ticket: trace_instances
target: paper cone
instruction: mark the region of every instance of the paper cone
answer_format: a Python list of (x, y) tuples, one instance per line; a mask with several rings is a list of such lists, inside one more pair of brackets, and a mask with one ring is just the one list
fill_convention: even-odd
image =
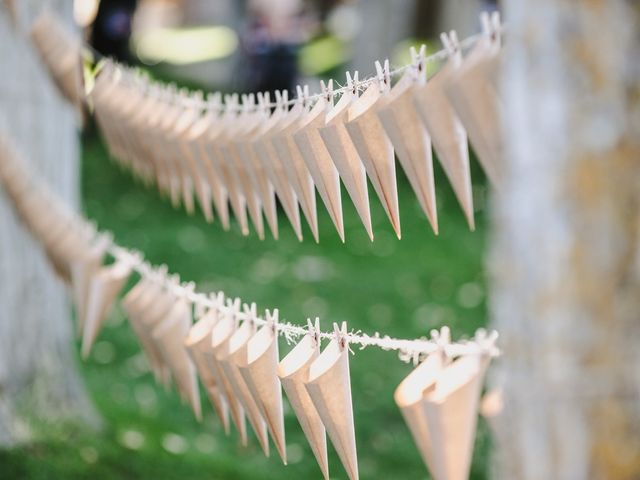
[(319, 355), (319, 345), (312, 336), (307, 335), (283, 358), (278, 367), (278, 375), (292, 407), (307, 439), (325, 480), (329, 480), (329, 470), (325, 429), (321, 419), (303, 383), (308, 379), (310, 366)]
[(207, 313), (200, 318), (190, 329), (189, 334), (185, 340), (185, 346), (193, 362), (200, 377), (201, 381), (216, 412), (222, 423), (224, 431), (228, 436), (230, 429), (228, 407), (221, 386), (218, 389), (218, 383), (206, 356), (206, 352), (210, 349), (212, 331), (218, 320), (218, 312), (214, 309), (210, 309)]
[(217, 385), (220, 385), (230, 411), (231, 417), (239, 433), (242, 446), (247, 446), (247, 434), (244, 409), (232, 386), (230, 381), (217, 357), (225, 358), (228, 356), (229, 340), (235, 329), (234, 325), (235, 320), (224, 314), (214, 327), (211, 335), (212, 341), (210, 349), (204, 351), (205, 357), (209, 363), (212, 372), (216, 380)]
[(299, 130), (293, 136), (316, 186), (342, 241), (344, 242), (344, 229), (338, 172), (320, 135), (319, 128), (324, 127), (328, 103), (324, 98), (320, 98), (311, 110), (303, 117)]
[(195, 368), (184, 347), (184, 341), (190, 330), (192, 319), (191, 306), (183, 299), (178, 299), (164, 320), (153, 329), (152, 334), (158, 343), (165, 361), (171, 369), (178, 390), (184, 400), (188, 402), (198, 420), (202, 418), (201, 407)]
[(424, 85), (417, 87), (414, 93), (415, 104), (419, 115), (431, 137), (434, 148), (464, 212), (468, 223), (471, 229), (475, 228), (473, 212), (473, 203), (466, 131), (457, 116), (443, 89), (449, 82), (453, 72), (460, 61), (459, 56), (454, 56), (443, 66), (437, 74)]
[(269, 447), (267, 429), (266, 423), (260, 412), (260, 410), (245, 380), (240, 371), (240, 368), (246, 366), (247, 350), (247, 343), (254, 331), (254, 326), (249, 322), (245, 322), (234, 333), (229, 341), (227, 356), (221, 355), (217, 357), (236, 395), (239, 399), (246, 413), (258, 440), (266, 456), (269, 456)]
[(451, 81), (445, 85), (445, 92), (457, 115), (467, 131), (469, 139), (484, 170), (493, 185), (498, 188), (501, 184), (503, 150), (499, 106), (499, 101), (493, 86), (485, 74), (485, 65), (489, 63), (498, 50), (493, 46), (489, 36), (483, 36), (476, 43), (475, 47), (462, 62), (460, 66), (452, 75)]
[(85, 318), (82, 322), (83, 326), (82, 345), (81, 350), (83, 358), (87, 358), (94, 342), (118, 294), (125, 284), (131, 272), (131, 267), (122, 263), (117, 263), (101, 269), (93, 275), (90, 282), (86, 298)]
[(394, 399), (400, 410), (425, 464), (431, 473), (434, 473), (433, 463), (432, 442), (428, 427), (426, 413), (424, 407), (424, 394), (434, 388), (438, 377), (443, 367), (443, 360), (440, 351), (430, 355), (401, 382), (394, 394)]
[(357, 457), (350, 380), (348, 356), (348, 347), (340, 345), (340, 340), (334, 339), (310, 366), (308, 379), (305, 383), (306, 388), (350, 480), (355, 480), (359, 479), (358, 472)]
[(280, 381), (277, 375), (278, 359), (278, 345), (277, 336), (272, 325), (267, 324), (251, 337), (247, 344), (247, 365), (240, 370), (259, 408), (283, 463), (287, 465), (283, 407)]
[(433, 169), (431, 144), (431, 140), (417, 112), (413, 99), (414, 92), (417, 86), (417, 80), (413, 79), (410, 73), (406, 73), (390, 91), (388, 104), (377, 111), (378, 116), (385, 131), (394, 147), (399, 160), (414, 191), (422, 208), (426, 215), (435, 233), (438, 234), (438, 227)]
[(360, 218), (371, 240), (373, 239), (366, 174), (366, 170), (346, 129), (345, 123), (348, 118), (348, 109), (356, 97), (348, 92), (342, 95), (340, 100), (327, 115), (325, 127), (319, 129), (321, 136), (347, 190), (352, 200)]
[(228, 147), (227, 145), (233, 137), (234, 132), (233, 117), (223, 117), (223, 128), (210, 129), (208, 137), (204, 145), (207, 158), (211, 160), (211, 165), (216, 171), (216, 175), (223, 180), (224, 185), (227, 190), (232, 209), (243, 235), (249, 235), (248, 221), (246, 209), (247, 205), (240, 185), (237, 179), (238, 175), (233, 169), (233, 159), (228, 159), (224, 152)]
[(432, 470), (435, 478), (439, 480), (466, 480), (469, 475), (475, 437), (479, 400), (487, 361), (479, 355), (470, 355), (459, 359), (442, 370), (434, 389), (424, 395), (424, 406), (428, 428), (432, 442)]
[(210, 129), (216, 129), (216, 118), (211, 114), (203, 116), (198, 122), (197, 121), (187, 133), (186, 148), (189, 154), (199, 165), (204, 174), (204, 178), (210, 190), (214, 205), (224, 230), (230, 229), (229, 217), (228, 196), (227, 189), (223, 183), (223, 178), (213, 165), (213, 160), (209, 157), (204, 143), (210, 134)]
[(76, 308), (77, 324), (78, 333), (82, 334), (85, 317), (88, 298), (87, 298), (91, 280), (103, 263), (104, 256), (108, 247), (110, 238), (104, 236), (98, 238), (95, 244), (86, 252), (80, 252), (77, 258), (72, 258), (69, 268), (73, 290), (73, 297)]
[(154, 374), (156, 381), (160, 383), (166, 383), (167, 380), (166, 367), (160, 351), (151, 335), (151, 331), (145, 324), (142, 319), (142, 314), (158, 296), (160, 293), (160, 287), (142, 278), (125, 296), (122, 302), (122, 306), (129, 320), (130, 325), (139, 341), (145, 355)]
[(401, 237), (395, 169), (395, 161), (393, 147), (383, 128), (377, 115), (377, 111), (386, 105), (386, 97), (381, 95), (379, 86), (375, 81), (367, 89), (360, 98), (356, 99), (349, 108), (346, 128), (363, 163), (373, 186), (376, 191), (398, 237)]
[(297, 103), (288, 114), (283, 124), (282, 129), (272, 135), (271, 140), (282, 168), (286, 174), (289, 182), (292, 185), (316, 243), (319, 239), (315, 190), (313, 180), (300, 151), (294, 140), (294, 134), (299, 130), (305, 112), (301, 104)]
[(263, 134), (261, 138), (254, 140), (254, 150), (268, 177), (273, 186), (287, 217), (290, 222), (298, 240), (302, 241), (302, 234), (300, 216), (298, 206), (298, 200), (294, 188), (290, 183), (286, 171), (281, 162), (273, 144), (269, 139), (284, 126), (284, 119), (282, 119), (269, 130)]

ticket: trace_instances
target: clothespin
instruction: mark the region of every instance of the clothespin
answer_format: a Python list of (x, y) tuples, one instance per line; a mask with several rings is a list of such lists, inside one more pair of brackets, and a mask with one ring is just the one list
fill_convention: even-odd
[(237, 112), (239, 103), (239, 97), (237, 93), (231, 94), (225, 94), (224, 96), (225, 114), (228, 116), (233, 114)]
[(237, 329), (239, 321), (241, 306), (241, 302), (240, 298), (231, 299), (227, 297), (226, 302), (226, 309), (225, 313), (230, 319), (234, 321), (235, 327)]
[(425, 62), (426, 50), (426, 45), (422, 44), (417, 52), (414, 46), (410, 47), (410, 52), (412, 64), (412, 69), (414, 73), (414, 78), (417, 80), (426, 80), (426, 66)]
[(243, 315), (244, 321), (248, 323), (251, 327), (251, 331), (255, 331), (256, 322), (257, 316), (257, 307), (254, 301), (250, 305), (246, 303), (242, 305), (243, 311)]
[(358, 93), (359, 75), (358, 71), (355, 71), (352, 79), (350, 72), (346, 72), (346, 80), (348, 89), (354, 97), (357, 96)]
[(500, 13), (499, 11), (494, 11), (491, 15), (491, 39), (498, 48), (501, 44), (502, 34), (502, 27)]
[(391, 84), (389, 63), (388, 59), (385, 59), (383, 66), (379, 61), (375, 61), (376, 77), (379, 86), (380, 92), (384, 92), (389, 90)]
[(320, 80), (322, 94), (329, 105), (333, 105), (333, 96), (334, 98), (333, 89), (333, 79), (329, 79), (326, 85), (323, 80)]
[(319, 317), (316, 317), (313, 323), (310, 318), (307, 318), (307, 326), (308, 330), (307, 335), (309, 335), (315, 342), (318, 346), (320, 343), (320, 336)]
[(277, 334), (277, 326), (279, 322), (279, 310), (277, 308), (270, 311), (268, 308), (265, 312), (266, 316), (267, 327), (268, 325), (272, 330), (274, 334)]
[(491, 356), (499, 355), (499, 351), (496, 346), (497, 341), (499, 337), (498, 332), (494, 330), (489, 332), (482, 328), (477, 330), (474, 336), (473, 340), (478, 346), (482, 355)]
[(492, 33), (492, 26), (491, 17), (489, 13), (490, 12), (484, 11), (480, 13), (480, 17), (481, 31), (484, 36), (490, 37)]
[(214, 112), (218, 113), (221, 109), (222, 101), (222, 95), (219, 91), (214, 93), (208, 93), (206, 100), (206, 110), (209, 112)]
[(296, 86), (297, 98), (296, 96), (297, 101), (301, 104), (303, 108), (307, 109), (309, 102), (309, 89), (308, 85), (304, 85), (304, 87), (303, 88), (299, 85)]
[(336, 321), (333, 325), (334, 329), (334, 334), (337, 341), (341, 349), (348, 348), (347, 331), (347, 323), (343, 321), (340, 327)]
[(447, 352), (447, 348), (451, 341), (451, 336), (449, 327), (443, 326), (439, 331), (435, 329), (431, 330), (431, 336), (432, 340), (437, 346), (437, 351), (441, 353), (444, 365), (447, 365), (449, 357)]

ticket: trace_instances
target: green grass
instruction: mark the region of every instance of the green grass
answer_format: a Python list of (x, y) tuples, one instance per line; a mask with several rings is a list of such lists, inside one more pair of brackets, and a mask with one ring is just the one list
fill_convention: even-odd
[[(307, 317), (320, 316), (322, 328), (330, 331), (332, 322), (346, 320), (351, 328), (403, 337), (426, 336), (430, 329), (450, 325), (454, 339), (470, 335), (485, 322), (483, 255), (485, 249), (484, 178), (474, 164), (473, 178), (476, 182), (477, 232), (470, 232), (441, 169), (436, 168), (436, 177), (440, 235), (435, 237), (399, 166), (398, 177), (403, 240), (396, 239), (373, 189), (369, 189), (376, 242), (370, 243), (347, 195), (343, 190), (346, 242), (342, 245), (319, 198), (320, 244), (314, 242), (307, 228), (304, 241), (299, 244), (282, 212), (279, 217), (281, 239), (260, 241), (255, 234), (243, 238), (236, 225), (226, 233), (217, 222), (209, 226), (199, 215), (193, 217), (173, 208), (153, 190), (144, 188), (111, 162), (99, 140), (88, 134), (84, 141), (82, 190), (86, 215), (97, 222), (99, 228), (112, 231), (118, 244), (142, 250), (153, 264), (165, 263), (185, 280), (195, 280), (200, 291), (223, 290), (229, 295), (257, 302), (259, 309), (279, 307), (283, 319), (302, 324)], [(283, 467), (272, 444), (272, 458), (265, 458), (252, 435), (248, 449), (240, 446), (235, 431), (227, 438), (205, 400), (205, 421), (199, 424), (174, 393), (155, 385), (128, 324), (118, 308), (101, 333), (90, 359), (80, 366), (90, 393), (106, 424), (100, 434), (71, 429), (46, 432), (37, 444), (0, 454), (0, 478), (147, 478), (284, 479), (320, 478), (319, 470), (291, 409), (286, 405), (286, 431), (290, 465)], [(350, 364), (360, 472), (363, 479), (420, 479), (429, 477), (392, 397), (394, 389), (411, 368), (390, 351), (356, 349)], [(490, 444), (486, 426), (480, 421), (471, 478), (485, 478)], [(347, 478), (331, 446), (329, 448), (331, 478)], [(281, 357), (291, 348), (281, 341)]]

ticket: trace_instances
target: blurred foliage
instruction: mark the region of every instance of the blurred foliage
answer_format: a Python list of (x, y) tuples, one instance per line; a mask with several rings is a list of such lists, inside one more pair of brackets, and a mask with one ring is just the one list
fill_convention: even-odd
[[(450, 325), (454, 339), (471, 334), (486, 322), (483, 263), (486, 231), (484, 178), (474, 161), (473, 177), (476, 182), (477, 232), (470, 232), (441, 168), (435, 167), (441, 235), (435, 237), (399, 166), (398, 177), (403, 239), (398, 241), (372, 188), (370, 194), (375, 241), (370, 243), (347, 194), (343, 190), (346, 242), (342, 245), (319, 198), (320, 244), (316, 244), (307, 228), (303, 243), (298, 243), (284, 215), (280, 212), (280, 240), (258, 240), (256, 235), (242, 237), (236, 224), (226, 233), (217, 222), (208, 226), (200, 216), (190, 217), (182, 210), (175, 210), (153, 190), (146, 189), (110, 161), (101, 143), (92, 133), (84, 138), (82, 187), (85, 213), (103, 229), (112, 230), (119, 245), (141, 249), (153, 264), (166, 263), (185, 280), (195, 280), (200, 291), (224, 290), (227, 294), (258, 303), (259, 309), (279, 307), (283, 319), (299, 323), (318, 315), (325, 330), (332, 328), (330, 322), (348, 320), (350, 328), (402, 337), (426, 336), (430, 329)], [(97, 434), (64, 427), (52, 429), (33, 445), (0, 454), (0, 477), (13, 479), (130, 478), (293, 479), (320, 478), (320, 472), (293, 413), (286, 403), (286, 433), (290, 465), (283, 466), (274, 448), (270, 459), (263, 456), (252, 432), (248, 449), (240, 446), (236, 432), (226, 437), (204, 397), (205, 420), (199, 424), (174, 393), (154, 384), (147, 365), (121, 311), (116, 309), (100, 336), (89, 361), (80, 365), (90, 392), (105, 421), (104, 430)], [(372, 349), (358, 351), (351, 358), (352, 388), (361, 479), (429, 478), (393, 398), (393, 390), (412, 367), (399, 361), (395, 353)], [(471, 478), (485, 479), (490, 441), (486, 425), (480, 421)], [(331, 478), (346, 478), (333, 449), (329, 446)], [(281, 339), (281, 357), (291, 348)]]

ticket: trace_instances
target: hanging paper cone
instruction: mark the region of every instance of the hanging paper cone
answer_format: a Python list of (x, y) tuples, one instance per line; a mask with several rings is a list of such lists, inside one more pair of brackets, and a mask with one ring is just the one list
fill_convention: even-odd
[(208, 361), (206, 355), (206, 351), (210, 348), (212, 331), (218, 320), (218, 315), (216, 309), (211, 309), (196, 322), (190, 329), (189, 334), (185, 340), (185, 346), (196, 367), (202, 383), (215, 410), (222, 423), (224, 431), (228, 435), (230, 430), (229, 423), (229, 414), (227, 405), (223, 395), (218, 387), (216, 378)]
[(501, 184), (502, 158), (503, 151), (499, 107), (499, 101), (493, 86), (485, 74), (485, 65), (490, 62), (496, 52), (491, 40), (490, 36), (487, 32), (476, 43), (474, 48), (462, 62), (460, 66), (452, 75), (451, 81), (445, 85), (445, 92), (457, 115), (467, 131), (469, 139), (484, 170), (493, 185), (498, 188)]
[(247, 343), (249, 339), (253, 334), (255, 327), (249, 322), (244, 322), (234, 333), (229, 341), (227, 356), (223, 356), (217, 357), (236, 395), (239, 399), (248, 417), (249, 421), (266, 456), (269, 456), (269, 448), (267, 428), (266, 423), (260, 412), (260, 410), (239, 368), (246, 366), (247, 350)]
[(325, 428), (304, 384), (308, 378), (310, 366), (319, 356), (319, 343), (310, 335), (307, 335), (283, 358), (278, 367), (278, 375), (292, 407), (307, 439), (325, 480), (329, 480), (329, 469)]
[(85, 317), (82, 322), (83, 326), (83, 331), (81, 352), (83, 358), (87, 358), (94, 342), (118, 294), (125, 284), (131, 272), (130, 266), (119, 262), (102, 269), (94, 274), (90, 281), (86, 299)]
[(73, 292), (74, 303), (76, 307), (77, 325), (78, 334), (82, 334), (83, 326), (83, 322), (85, 318), (88, 298), (87, 298), (91, 280), (103, 263), (103, 259), (110, 242), (110, 238), (105, 236), (100, 236), (87, 252), (81, 252), (77, 258), (71, 260), (69, 267)]
[(247, 365), (240, 369), (242, 375), (255, 399), (283, 463), (287, 465), (283, 407), (280, 381), (277, 375), (278, 359), (278, 346), (277, 335), (273, 324), (267, 324), (251, 337), (247, 344)]
[(322, 138), (338, 171), (348, 193), (371, 240), (373, 240), (368, 191), (366, 179), (366, 170), (346, 129), (345, 123), (348, 118), (349, 107), (356, 97), (346, 91), (339, 101), (327, 115), (326, 126), (319, 130)]
[(277, 153), (277, 157), (281, 164), (281, 168), (285, 171), (289, 182), (293, 188), (316, 243), (319, 239), (315, 190), (313, 179), (299, 149), (294, 140), (294, 134), (299, 130), (305, 111), (301, 104), (297, 103), (288, 114), (284, 122), (282, 129), (270, 138)]
[(123, 298), (122, 305), (131, 326), (135, 334), (138, 339), (148, 361), (155, 378), (158, 383), (164, 383), (166, 380), (165, 365), (161, 353), (151, 335), (151, 331), (147, 327), (142, 320), (142, 312), (149, 308), (151, 304), (157, 297), (160, 291), (160, 287), (147, 281), (143, 278)]
[(426, 413), (424, 407), (424, 393), (433, 389), (443, 366), (443, 359), (440, 351), (430, 355), (404, 379), (396, 389), (394, 399), (400, 410), (425, 464), (431, 473), (435, 472), (433, 463), (432, 440), (428, 427)]
[(394, 152), (393, 147), (383, 128), (377, 115), (377, 111), (386, 105), (386, 98), (381, 93), (379, 84), (374, 82), (367, 89), (362, 96), (355, 100), (348, 110), (348, 120), (346, 128), (363, 163), (373, 186), (377, 193), (398, 238), (401, 236), (396, 181)]
[(470, 355), (459, 359), (442, 370), (433, 390), (424, 395), (424, 407), (432, 443), (433, 476), (439, 480), (464, 480), (468, 478), (471, 464), (476, 428), (479, 400), (487, 361), (481, 355)]
[(419, 79), (415, 79), (412, 74), (407, 72), (390, 91), (388, 105), (380, 109), (377, 113), (383, 127), (394, 147), (399, 160), (414, 191), (422, 208), (426, 215), (435, 233), (438, 234), (438, 226), (434, 180), (431, 144), (431, 139), (420, 118), (413, 101), (414, 92), (418, 85)]
[(204, 143), (208, 136), (210, 136), (210, 130), (215, 128), (217, 118), (212, 114), (207, 114), (194, 124), (186, 134), (187, 138), (185, 147), (187, 152), (200, 167), (204, 175), (204, 179), (209, 187), (215, 208), (224, 230), (230, 229), (229, 217), (228, 191), (223, 183), (223, 179), (213, 166), (213, 161), (210, 157)]
[(449, 83), (454, 70), (460, 63), (461, 59), (459, 52), (449, 58), (448, 62), (441, 68), (437, 74), (424, 85), (417, 87), (414, 96), (415, 104), (420, 117), (431, 137), (434, 148), (463, 210), (470, 228), (474, 229), (473, 203), (466, 131), (456, 114), (444, 91), (444, 87)]
[(344, 229), (340, 189), (338, 172), (320, 135), (319, 130), (325, 123), (326, 114), (329, 104), (324, 98), (320, 98), (311, 110), (302, 118), (300, 128), (293, 136), (316, 186), (342, 241), (344, 242)]
[(358, 472), (357, 458), (350, 379), (348, 355), (349, 351), (343, 337), (337, 335), (314, 362), (310, 366), (308, 379), (305, 383), (306, 388), (313, 403), (316, 408), (337, 453), (345, 469), (350, 480), (355, 480), (359, 479)]
[(171, 369), (178, 391), (183, 399), (188, 402), (198, 420), (202, 418), (201, 407), (195, 368), (184, 347), (184, 341), (188, 334), (191, 326), (192, 319), (191, 306), (183, 299), (178, 299), (173, 306), (166, 318), (153, 329), (152, 334), (158, 343), (165, 361)]
[(235, 329), (235, 320), (227, 315), (223, 315), (213, 328), (211, 336), (212, 341), (210, 349), (203, 352), (208, 362), (217, 384), (221, 386), (221, 390), (226, 400), (233, 421), (238, 431), (242, 445), (246, 446), (248, 442), (244, 408), (233, 388), (230, 381), (217, 357), (224, 358), (228, 357), (229, 340)]
[(299, 241), (302, 241), (302, 234), (300, 216), (298, 205), (298, 200), (295, 191), (288, 178), (288, 173), (281, 163), (272, 141), (270, 139), (286, 125), (286, 114), (258, 139), (254, 140), (254, 148), (258, 158), (274, 188), (276, 193), (285, 212)]

